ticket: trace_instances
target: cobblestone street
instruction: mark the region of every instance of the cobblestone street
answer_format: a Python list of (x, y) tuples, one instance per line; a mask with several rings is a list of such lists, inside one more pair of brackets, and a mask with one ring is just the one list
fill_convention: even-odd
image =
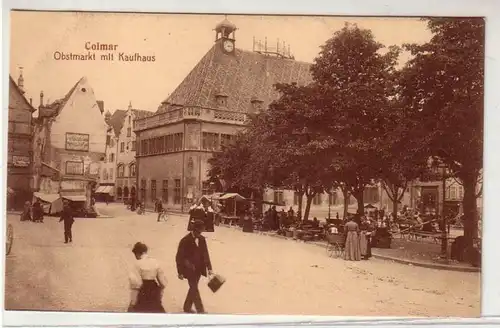
[[(478, 316), (480, 312), (480, 274), (444, 271), (403, 265), (376, 259), (354, 263), (328, 257), (325, 251), (317, 246), (255, 234), (245, 234), (234, 229), (218, 227), (215, 233), (206, 233), (214, 270), (227, 278), (227, 282), (217, 294), (211, 293), (204, 279), (200, 284), (202, 296), (208, 313), (243, 314), (371, 315), (388, 316)], [(63, 243), (63, 227), (57, 218), (47, 218), (44, 224), (19, 222), (18, 216), (9, 215), (8, 221), (13, 224), (15, 233), (13, 249), (6, 262), (6, 310), (43, 310), (124, 312), (127, 308), (129, 295), (127, 269), (133, 261), (131, 246), (139, 240), (150, 246), (150, 255), (161, 261), (169, 281), (164, 297), (164, 305), (168, 312), (180, 312), (187, 289), (187, 282), (178, 280), (174, 261), (178, 241), (186, 232), (186, 216), (171, 215), (169, 222), (157, 223), (155, 214), (149, 213), (143, 216), (126, 211), (122, 204), (99, 205), (99, 211), (114, 218), (77, 219), (73, 227), (74, 243), (67, 245)]]

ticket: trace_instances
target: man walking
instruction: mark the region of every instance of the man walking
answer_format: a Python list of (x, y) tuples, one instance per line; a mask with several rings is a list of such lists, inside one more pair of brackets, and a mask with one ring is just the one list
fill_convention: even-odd
[(69, 205), (66, 201), (64, 205), (59, 222), (64, 221), (64, 233), (65, 243), (72, 242), (72, 226), (74, 222), (74, 219), (71, 207)]
[(193, 230), (180, 240), (179, 244), (176, 259), (179, 280), (187, 279), (189, 285), (189, 289), (185, 300), (183, 310), (187, 313), (193, 313), (192, 308), (193, 302), (196, 309), (197, 313), (205, 313), (198, 286), (200, 279), (202, 275), (206, 277), (212, 274), (212, 268), (206, 241), (205, 237), (201, 234), (204, 228), (204, 222), (200, 220), (196, 220), (193, 224)]

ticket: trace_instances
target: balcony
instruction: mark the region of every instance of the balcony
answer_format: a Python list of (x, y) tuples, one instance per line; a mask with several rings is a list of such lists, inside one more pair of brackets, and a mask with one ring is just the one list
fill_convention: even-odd
[(197, 107), (185, 107), (143, 118), (135, 121), (135, 131), (140, 131), (178, 122), (187, 119), (193, 119), (211, 122), (217, 122), (241, 125), (244, 125), (248, 117), (247, 113), (236, 112), (225, 110), (207, 108)]

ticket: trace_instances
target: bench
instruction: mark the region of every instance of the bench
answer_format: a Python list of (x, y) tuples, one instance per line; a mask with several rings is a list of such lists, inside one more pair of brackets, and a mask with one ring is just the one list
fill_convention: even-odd
[(443, 239), (442, 235), (443, 234), (439, 232), (435, 233), (429, 232), (413, 231), (409, 231), (408, 234), (410, 240), (415, 240), (427, 238), (431, 238), (435, 241), (434, 242), (438, 243), (440, 239)]

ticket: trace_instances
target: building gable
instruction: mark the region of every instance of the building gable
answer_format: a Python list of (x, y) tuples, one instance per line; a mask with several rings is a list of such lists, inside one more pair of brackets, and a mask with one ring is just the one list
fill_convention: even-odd
[(92, 88), (85, 77), (84, 77), (72, 88), (68, 94), (59, 104), (57, 114), (51, 127), (51, 141), (51, 145), (56, 148), (62, 149), (66, 149), (66, 138), (68, 133), (73, 134), (77, 134), (88, 135), (88, 152), (104, 153), (105, 151), (107, 128), (104, 117), (101, 112)]

